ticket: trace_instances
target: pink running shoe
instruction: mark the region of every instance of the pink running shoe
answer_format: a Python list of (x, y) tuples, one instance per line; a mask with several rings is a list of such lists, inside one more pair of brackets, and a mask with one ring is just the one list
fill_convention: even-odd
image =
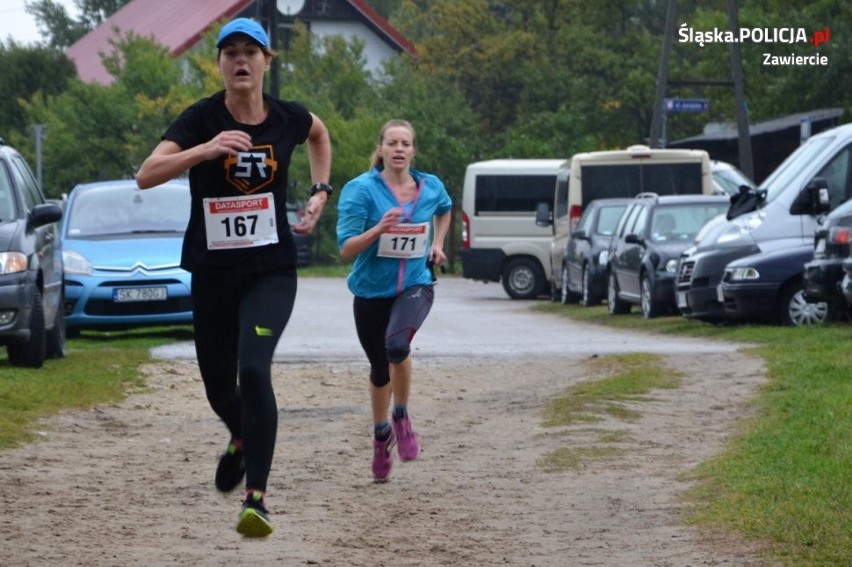
[(390, 474), (393, 463), (393, 458), (392, 451), (396, 441), (394, 433), (392, 429), (389, 436), (385, 441), (380, 441), (374, 438), (373, 443), (374, 452), (372, 466), (372, 471), (376, 482), (385, 482)]
[(399, 456), (402, 461), (411, 461), (416, 460), (420, 452), (420, 446), (418, 436), (412, 429), (410, 418), (407, 416), (400, 419), (392, 419), (392, 427), (397, 440)]

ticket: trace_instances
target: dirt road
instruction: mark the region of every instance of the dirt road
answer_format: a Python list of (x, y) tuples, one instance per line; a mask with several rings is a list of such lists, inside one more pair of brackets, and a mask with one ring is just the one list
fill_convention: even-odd
[[(325, 565), (329, 566), (470, 565), (562, 566), (567, 565), (762, 565), (754, 547), (729, 536), (708, 537), (684, 525), (683, 473), (720, 450), (763, 379), (761, 362), (724, 346), (687, 351), (685, 342), (666, 349), (667, 339), (657, 339), (666, 361), (685, 373), (683, 387), (653, 393), (654, 401), (631, 404), (643, 416), (635, 422), (616, 421), (560, 428), (543, 428), (541, 412), (547, 401), (572, 384), (597, 377), (590, 369), (587, 350), (541, 356), (534, 344), (511, 357), (492, 355), (429, 355), (423, 345), (416, 353), (412, 416), (424, 449), (418, 462), (396, 463), (390, 482), (377, 486), (370, 477), (370, 425), (364, 360), (336, 352), (293, 363), (277, 362), (273, 370), (280, 412), (278, 443), (269, 489), (269, 505), (277, 530), (263, 541), (243, 540), (234, 530), (241, 494), (218, 494), (212, 484), (217, 456), (226, 442), (226, 432), (206, 405), (194, 361), (177, 357), (146, 366), (148, 388), (115, 405), (61, 415), (44, 423), (41, 442), (0, 453), (0, 498), (4, 519), (0, 526), (0, 565)], [(615, 431), (620, 456), (589, 461), (573, 471), (544, 472), (539, 459), (558, 448), (589, 445), (604, 430)], [(515, 332), (536, 317), (547, 330), (570, 323), (495, 297), (480, 304), (516, 313)], [(435, 320), (422, 335), (447, 333), (445, 314), (436, 304)], [(445, 304), (471, 301), (457, 295), (446, 285)]]

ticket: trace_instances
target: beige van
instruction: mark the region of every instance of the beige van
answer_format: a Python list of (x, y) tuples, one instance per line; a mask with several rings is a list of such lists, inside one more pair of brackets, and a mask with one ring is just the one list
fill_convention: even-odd
[(462, 203), (462, 248), (459, 252), (463, 277), (485, 282), (501, 282), (506, 293), (513, 299), (533, 299), (548, 291), (547, 283), (551, 278), (549, 255), (552, 235), (549, 227), (538, 226), (535, 221), (536, 207), (543, 201), (552, 201), (557, 172), (564, 159), (495, 159), (468, 164), (464, 180)]
[(648, 192), (660, 195), (695, 194), (713, 194), (719, 192), (713, 181), (710, 158), (706, 151), (682, 149), (652, 149), (643, 145), (635, 145), (623, 150), (578, 153), (560, 165), (556, 178), (555, 190), (547, 202), (538, 204), (535, 222), (540, 227), (550, 227), (549, 267), (546, 271), (552, 298), (557, 299), (561, 292), (561, 265), (567, 243), (579, 220), (586, 205), (593, 200), (607, 198), (632, 198), (641, 193)]

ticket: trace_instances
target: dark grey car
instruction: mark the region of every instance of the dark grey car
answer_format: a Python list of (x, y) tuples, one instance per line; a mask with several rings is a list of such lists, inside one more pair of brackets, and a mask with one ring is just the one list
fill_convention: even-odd
[(606, 295), (607, 287), (606, 273), (607, 251), (618, 220), (631, 199), (599, 199), (589, 203), (584, 211), (577, 228), (568, 240), (562, 262), (562, 270), (561, 303), (566, 304), (579, 300), (583, 306), (591, 306), (599, 304)]
[(0, 140), (0, 345), (6, 345), (10, 365), (40, 368), (47, 357), (64, 357), (65, 341), (65, 328), (62, 306), (63, 284), (63, 267), (58, 225), (62, 215), (61, 205), (46, 199), (23, 157)]
[(848, 200), (819, 221), (821, 225), (815, 230), (813, 258), (805, 264), (804, 279), (804, 294), (808, 301), (829, 303), (839, 313), (852, 311), (852, 305), (846, 301), (841, 288), (841, 283), (844, 277), (843, 263), (852, 253), (852, 200)]
[(636, 197), (621, 216), (609, 248), (607, 269), (608, 277), (607, 299), (609, 312), (614, 315), (628, 313), (634, 304), (640, 305), (644, 318), (650, 318), (675, 309), (675, 277), (679, 258), (682, 252), (692, 245), (696, 235), (705, 224), (728, 209), (729, 200), (727, 196), (683, 195), (658, 195), (651, 193), (643, 193)]

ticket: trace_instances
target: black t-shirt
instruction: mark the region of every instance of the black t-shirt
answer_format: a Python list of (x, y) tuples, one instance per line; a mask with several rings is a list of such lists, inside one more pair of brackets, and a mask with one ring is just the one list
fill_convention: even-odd
[[(224, 130), (243, 130), (252, 138), (252, 149), (237, 156), (223, 155), (190, 168), (189, 179), (192, 204), (191, 213), (183, 245), (181, 266), (188, 271), (201, 274), (221, 273), (224, 267), (229, 273), (254, 273), (271, 269), (292, 268), (296, 265), (295, 248), (287, 220), (286, 209), (289, 165), (295, 146), (304, 143), (312, 125), (312, 118), (308, 110), (299, 103), (279, 100), (264, 94), (269, 113), (264, 122), (257, 125), (242, 124), (235, 120), (225, 106), (225, 95), (223, 91), (189, 106), (168, 128), (162, 139), (173, 141), (185, 150), (208, 141)], [(278, 242), (254, 247), (208, 249), (204, 210), (204, 199), (251, 195), (262, 196), (267, 193), (273, 194)]]

